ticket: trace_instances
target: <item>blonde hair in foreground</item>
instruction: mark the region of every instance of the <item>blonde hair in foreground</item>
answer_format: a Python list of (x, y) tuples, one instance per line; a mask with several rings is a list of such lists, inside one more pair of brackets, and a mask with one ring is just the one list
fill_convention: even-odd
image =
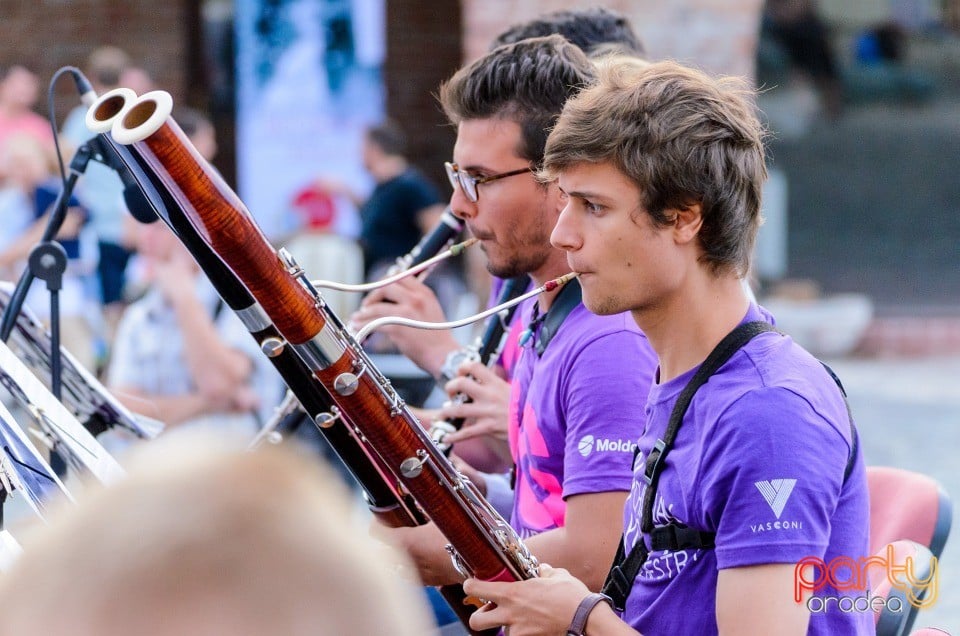
[(0, 634), (64, 633), (72, 636), (261, 635), (383, 634), (416, 635), (430, 633), (431, 624), (418, 588), (396, 576), (397, 554), (369, 538), (364, 528), (358, 528), (354, 509), (334, 472), (290, 450), (271, 448), (253, 453), (220, 450), (223, 441), (181, 433), (152, 443), (131, 458), (129, 478), (116, 486), (91, 493), (75, 507), (65, 510), (25, 543), (22, 558), (0, 583)]

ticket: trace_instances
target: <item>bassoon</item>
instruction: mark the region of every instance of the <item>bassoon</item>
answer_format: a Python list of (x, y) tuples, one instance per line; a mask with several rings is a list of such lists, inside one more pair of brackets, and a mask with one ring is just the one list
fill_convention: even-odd
[(311, 379), (309, 371), (294, 353), (275, 346), (280, 340), (279, 333), (245, 287), (200, 237), (159, 175), (151, 171), (135, 148), (119, 145), (106, 133), (125, 110), (133, 105), (138, 97), (130, 89), (120, 88), (105, 93), (88, 110), (86, 121), (88, 127), (101, 135), (103, 147), (114, 153), (114, 158), (125, 166), (144, 194), (151, 207), (185, 245), (224, 301), (238, 316), (301, 404), (333, 446), (338, 449), (338, 455), (362, 487), (371, 507), (389, 523), (390, 517), (396, 517), (395, 525), (405, 525), (399, 521), (412, 514), (415, 507), (412, 501), (402, 499), (390, 484), (389, 471), (381, 470), (348, 430), (330, 426), (340, 415), (324, 389)]
[[(185, 245), (226, 304), (235, 312), (274, 366), (289, 389), (291, 397), (280, 407), (298, 418), (305, 416), (310, 418), (359, 485), (370, 510), (384, 523), (394, 527), (421, 525), (429, 521), (411, 496), (402, 489), (396, 479), (377, 454), (370, 451), (365, 443), (358, 438), (353, 427), (345, 424), (345, 417), (304, 363), (289, 347), (279, 346), (283, 339), (270, 319), (244, 285), (202, 238), (184, 213), (168, 175), (153, 170), (139, 153), (139, 147), (118, 145), (108, 133), (113, 124), (138, 98), (131, 90), (122, 88), (103, 94), (87, 112), (87, 126), (101, 135), (104, 149), (113, 153), (116, 160), (127, 168), (153, 209)], [(460, 585), (441, 586), (441, 594), (461, 620), (467, 624), (474, 607), (466, 603), (466, 597)]]
[[(471, 482), (458, 473), (428, 437), (394, 391), (312, 287), (307, 278), (285, 251), (276, 252), (260, 231), (237, 196), (196, 151), (170, 116), (172, 101), (165, 92), (151, 92), (116, 112), (97, 114), (98, 104), (90, 108), (93, 119), (117, 117), (112, 124), (113, 140), (129, 146), (134, 163), (150, 175), (149, 184), (162, 191), (194, 228), (194, 233), (232, 274), (226, 279), (240, 282), (251, 293), (248, 306), (232, 307), (240, 313), (256, 306), (255, 336), (276, 358), (294, 353), (300, 373), (314, 385), (321, 385), (341, 416), (332, 418), (330, 429), (344, 431), (355, 439), (385, 466), (396, 481), (395, 494), (410, 493), (452, 543), (449, 549), (461, 574), (492, 580), (514, 580), (535, 576), (537, 564), (510, 526), (485, 502)], [(414, 509), (400, 521), (405, 525), (420, 525)], [(452, 603), (453, 608), (464, 617), (464, 603)], [(175, 227), (181, 239), (188, 233)]]

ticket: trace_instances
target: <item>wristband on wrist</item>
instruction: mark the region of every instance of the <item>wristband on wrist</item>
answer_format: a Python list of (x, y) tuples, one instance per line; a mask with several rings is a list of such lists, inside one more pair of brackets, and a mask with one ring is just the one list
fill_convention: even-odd
[(577, 608), (571, 623), (566, 632), (567, 636), (584, 636), (587, 622), (590, 614), (599, 603), (606, 602), (613, 609), (613, 603), (610, 597), (604, 594), (598, 593), (592, 593), (584, 598), (580, 603)]

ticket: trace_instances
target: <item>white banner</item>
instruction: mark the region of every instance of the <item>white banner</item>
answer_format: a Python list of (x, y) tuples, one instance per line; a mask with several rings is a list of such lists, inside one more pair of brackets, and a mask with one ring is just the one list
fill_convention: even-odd
[[(360, 151), (364, 127), (382, 120), (385, 102), (381, 70), (385, 49), (384, 0), (236, 0), (238, 192), (267, 236), (276, 242), (305, 226), (304, 207), (316, 201), (310, 185), (320, 176), (344, 181), (360, 192), (368, 192), (373, 185), (361, 164)], [(331, 231), (354, 237), (360, 228), (355, 209), (344, 198), (336, 198)]]

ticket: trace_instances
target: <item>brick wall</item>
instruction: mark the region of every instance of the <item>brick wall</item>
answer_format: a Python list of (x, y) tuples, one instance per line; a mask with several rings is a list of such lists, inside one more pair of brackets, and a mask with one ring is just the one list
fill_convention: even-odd
[[(676, 59), (713, 72), (753, 77), (754, 55), (762, 0), (608, 0), (599, 4), (628, 15), (646, 47), (650, 59)], [(463, 0), (464, 58), (471, 61), (483, 54), (492, 38), (505, 27), (548, 11), (584, 6), (583, 1), (569, 0)]]
[[(140, 65), (152, 72), (160, 86), (172, 93), (176, 102), (183, 98), (185, 90), (188, 20), (197, 2), (188, 0), (172, 0), (159, 4), (153, 0), (0, 0), (0, 64), (26, 63), (39, 73), (44, 87), (43, 110), (45, 114), (46, 85), (57, 68), (64, 65), (83, 66), (88, 54), (99, 45), (110, 44), (124, 48)], [(75, 104), (74, 91), (68, 79), (58, 86), (58, 113), (64, 113)]]
[(459, 68), (461, 58), (460, 7), (458, 2), (429, 3), (416, 0), (390, 0), (385, 3), (387, 12), (387, 56), (384, 73), (387, 95), (387, 113), (399, 122), (407, 132), (410, 142), (409, 157), (423, 172), (432, 178), (445, 194), (448, 190), (441, 163), (450, 158), (456, 132), (447, 122), (435, 97), (439, 84), (450, 76)]

